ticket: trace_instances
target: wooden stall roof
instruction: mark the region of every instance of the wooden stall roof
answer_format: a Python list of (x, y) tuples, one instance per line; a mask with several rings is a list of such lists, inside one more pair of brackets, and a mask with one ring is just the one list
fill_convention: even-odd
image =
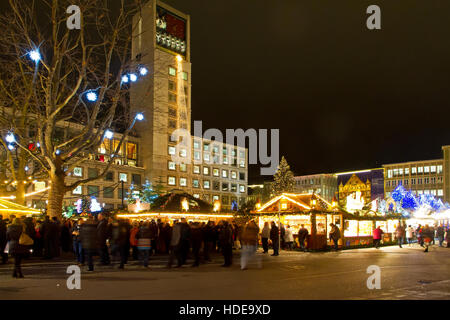
[(279, 212), (284, 213), (308, 213), (312, 211), (317, 211), (334, 213), (333, 212), (340, 213), (334, 210), (331, 204), (324, 199), (318, 195), (311, 193), (284, 193), (280, 195), (273, 198), (265, 204), (261, 206), (261, 208), (255, 211), (252, 211), (253, 214), (271, 214)]
[(20, 216), (32, 214), (41, 214), (40, 210), (29, 208), (25, 206), (9, 201), (2, 199), (0, 199), (0, 214), (4, 216), (6, 215), (8, 216), (12, 214), (13, 215)]

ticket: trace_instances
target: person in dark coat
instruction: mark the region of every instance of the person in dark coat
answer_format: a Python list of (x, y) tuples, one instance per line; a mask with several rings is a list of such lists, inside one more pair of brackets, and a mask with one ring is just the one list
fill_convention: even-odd
[(192, 253), (194, 257), (194, 262), (192, 266), (193, 267), (198, 267), (200, 263), (200, 250), (203, 240), (203, 231), (199, 223), (198, 222), (194, 222), (191, 227), (191, 239)]
[(60, 238), (61, 248), (63, 252), (69, 252), (71, 249), (72, 238), (71, 231), (72, 228), (69, 220), (65, 220), (67, 221), (64, 221), (61, 227), (61, 236)]
[(104, 265), (109, 265), (110, 263), (110, 258), (107, 243), (107, 239), (109, 238), (109, 234), (110, 230), (109, 228), (107, 219), (100, 213), (98, 217), (99, 222), (97, 226), (97, 237), (99, 245), (99, 251), (101, 262)]
[(280, 246), (279, 239), (279, 229), (276, 225), (272, 220), (270, 234), (270, 238), (272, 242), (273, 252), (272, 256), (278, 256), (279, 254), (279, 244)]
[(159, 230), (158, 226), (154, 220), (152, 220), (149, 227), (150, 227), (151, 237), (151, 246), (150, 253), (151, 255), (155, 255), (156, 254), (157, 242), (158, 242)]
[(149, 222), (145, 222), (140, 226), (139, 231), (136, 236), (137, 241), (137, 245), (139, 252), (140, 261), (143, 265), (143, 266), (147, 268), (148, 266), (149, 258), (151, 247), (151, 238), (152, 234), (150, 224)]
[(182, 265), (185, 264), (188, 257), (190, 246), (191, 231), (189, 226), (185, 218), (182, 218), (181, 220), (180, 241), (179, 246), (179, 250), (178, 252), (180, 256), (179, 259), (180, 260)]
[(232, 264), (232, 258), (233, 252), (232, 254), (233, 242), (233, 232), (232, 228), (228, 222), (229, 221), (223, 221), (222, 224), (221, 230), (219, 234), (219, 239), (220, 245), (222, 249), (222, 253), (224, 257), (224, 263), (221, 267), (230, 267)]
[(2, 258), (2, 264), (6, 264), (8, 260), (8, 254), (4, 252), (7, 242), (7, 227), (6, 223), (3, 219), (3, 217), (4, 216), (0, 215), (0, 254)]
[(111, 254), (113, 257), (120, 256), (120, 264), (118, 268), (123, 269), (126, 263), (129, 250), (129, 244), (130, 232), (129, 225), (123, 220), (116, 221), (115, 220), (112, 225), (111, 246)]
[(298, 235), (298, 239), (300, 247), (303, 251), (306, 251), (305, 244), (305, 240), (307, 237), (309, 232), (308, 231), (304, 226), (304, 224), (301, 224), (301, 228), (299, 230)]
[(42, 257), (43, 255), (44, 243), (42, 231), (43, 221), (39, 219), (36, 223), (35, 228), (35, 240), (33, 246), (33, 256), (38, 257)]
[(204, 257), (205, 261), (209, 261), (210, 263), (211, 259), (210, 255), (215, 249), (215, 243), (216, 239), (214, 222), (209, 220), (205, 227), (204, 225), (203, 232), (204, 238)]
[(22, 259), (26, 256), (27, 252), (27, 247), (19, 244), (19, 240), (22, 233), (26, 228), (19, 218), (15, 218), (12, 224), (8, 226), (7, 233), (7, 241), (9, 241), (9, 252), (14, 258), (14, 265), (13, 278), (22, 278), (24, 277), (21, 269), (21, 265)]
[(428, 252), (429, 251), (429, 247), (432, 243), (434, 238), (434, 228), (431, 227), (426, 224), (422, 232), (422, 237), (424, 238), (424, 242), (425, 248), (424, 252)]
[(438, 239), (439, 243), (439, 247), (443, 247), (444, 238), (445, 234), (445, 230), (442, 224), (438, 226), (436, 230), (436, 235)]
[(56, 217), (52, 217), (51, 230), (51, 236), (50, 234), (52, 253), (52, 257), (58, 257), (60, 256), (61, 242), (61, 227), (60, 223)]
[(49, 216), (45, 216), (44, 222), (42, 224), (41, 230), (41, 234), (43, 241), (43, 251), (44, 259), (51, 259), (53, 250), (52, 251), (51, 232), (51, 222)]
[(331, 229), (329, 233), (329, 237), (330, 241), (333, 241), (335, 250), (338, 250), (338, 242), (341, 237), (340, 231), (338, 227), (335, 224), (331, 223), (330, 224)]
[(93, 258), (97, 251), (98, 251), (98, 247), (97, 224), (92, 217), (85, 222), (80, 226), (80, 233), (79, 235), (83, 250), (87, 258), (88, 266), (88, 271), (94, 271), (94, 267)]
[(285, 228), (283, 224), (281, 224), (280, 235), (281, 249), (283, 249), (284, 250), (286, 246), (285, 237)]
[(85, 261), (85, 254), (83, 249), (82, 246), (80, 234), (81, 227), (83, 223), (83, 219), (81, 219), (74, 223), (71, 231), (72, 235), (73, 243), (73, 249), (79, 265), (84, 265)]

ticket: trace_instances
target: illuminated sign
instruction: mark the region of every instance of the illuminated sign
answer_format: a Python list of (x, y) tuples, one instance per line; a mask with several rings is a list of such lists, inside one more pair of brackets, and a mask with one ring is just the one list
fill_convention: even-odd
[(160, 46), (173, 52), (181, 55), (186, 56), (187, 46), (187, 35), (186, 37), (187, 22), (186, 20), (170, 12), (163, 8), (158, 6), (156, 16), (156, 43)]

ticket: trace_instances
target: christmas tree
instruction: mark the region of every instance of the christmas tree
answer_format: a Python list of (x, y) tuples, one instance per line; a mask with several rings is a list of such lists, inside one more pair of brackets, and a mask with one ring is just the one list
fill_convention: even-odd
[(286, 160), (283, 156), (278, 167), (277, 171), (274, 176), (274, 180), (272, 184), (272, 192), (274, 196), (276, 196), (282, 193), (289, 192), (293, 192), (295, 183), (294, 176)]

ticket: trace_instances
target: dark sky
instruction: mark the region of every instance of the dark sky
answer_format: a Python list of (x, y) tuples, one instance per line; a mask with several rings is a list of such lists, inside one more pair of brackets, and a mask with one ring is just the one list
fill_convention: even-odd
[[(385, 163), (440, 158), (442, 145), (450, 144), (449, 116), (450, 96), (450, 1), (423, 0), (391, 1), (282, 0), (278, 1), (260, 0), (165, 0), (168, 4), (191, 15), (191, 37), (193, 72), (192, 102), (193, 120), (203, 120), (204, 128), (279, 128), (281, 132), (281, 155), (285, 155), (296, 175), (360, 169), (380, 166)], [(382, 12), (382, 30), (371, 31), (366, 28), (366, 8), (372, 4), (380, 5)], [(258, 166), (250, 168), (250, 182), (261, 181)]]

